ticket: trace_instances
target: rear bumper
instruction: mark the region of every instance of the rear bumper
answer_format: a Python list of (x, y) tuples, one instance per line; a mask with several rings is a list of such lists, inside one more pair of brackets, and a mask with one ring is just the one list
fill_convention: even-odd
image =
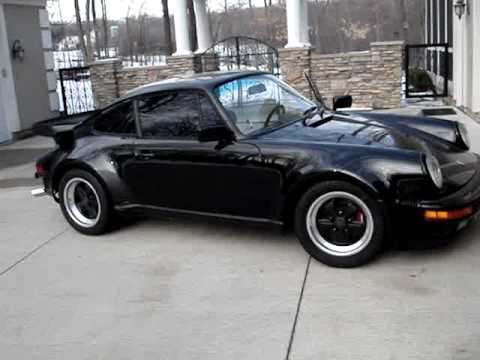
[(46, 191), (45, 192), (45, 188), (41, 187), (42, 188), (38, 188), (31, 190), (31, 195), (34, 197), (41, 197), (46, 196), (48, 195)]

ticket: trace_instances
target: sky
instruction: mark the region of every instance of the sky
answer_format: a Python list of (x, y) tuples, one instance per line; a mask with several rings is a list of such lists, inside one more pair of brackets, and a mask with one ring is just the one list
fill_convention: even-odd
[[(106, 0), (107, 4), (107, 11), (109, 19), (117, 19), (124, 18), (130, 5), (130, 14), (138, 14), (141, 8), (143, 9), (143, 13), (154, 16), (162, 16), (162, 11), (161, 0)], [(74, 0), (53, 0), (49, 6), (49, 11), (52, 22), (60, 21), (61, 17), (65, 21), (74, 21), (75, 17), (74, 8)], [(224, 0), (208, 0), (208, 5), (214, 10), (219, 10), (223, 9)], [(263, 0), (253, 0), (254, 5), (259, 6), (263, 5)], [(100, 16), (100, 2), (97, 0), (97, 16)], [(84, 9), (85, 0), (80, 0), (80, 8)], [(238, 0), (229, 0), (229, 3), (233, 4), (238, 3)], [(170, 3), (176, 0), (169, 0)], [(248, 1), (242, 1), (246, 3)]]

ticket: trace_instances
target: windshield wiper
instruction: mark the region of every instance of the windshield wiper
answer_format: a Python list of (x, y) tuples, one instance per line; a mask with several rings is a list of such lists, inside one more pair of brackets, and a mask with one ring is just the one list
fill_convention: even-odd
[(324, 108), (320, 108), (316, 105), (313, 106), (304, 111), (302, 118), (303, 125), (305, 126), (309, 125), (307, 124), (307, 120), (312, 118), (315, 115), (320, 114), (320, 116), (323, 120), (323, 115), (325, 111)]
[(314, 111), (318, 110), (318, 106), (314, 105), (313, 105), (303, 112), (303, 114), (304, 116), (311, 115)]

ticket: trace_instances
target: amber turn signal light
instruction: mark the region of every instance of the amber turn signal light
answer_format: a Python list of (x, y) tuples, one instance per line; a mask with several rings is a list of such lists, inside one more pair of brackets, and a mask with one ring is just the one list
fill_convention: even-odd
[(472, 207), (468, 207), (463, 209), (453, 210), (444, 210), (440, 211), (432, 210), (425, 210), (424, 214), (425, 220), (433, 220), (437, 221), (450, 220), (460, 219), (471, 215), (474, 211)]

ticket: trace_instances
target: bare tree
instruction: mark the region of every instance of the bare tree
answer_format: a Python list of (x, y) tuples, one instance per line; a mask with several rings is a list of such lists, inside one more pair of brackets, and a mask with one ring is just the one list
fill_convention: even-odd
[(95, 40), (95, 47), (97, 55), (99, 58), (101, 56), (100, 41), (99, 31), (98, 26), (96, 10), (96, 0), (91, 0), (92, 2), (91, 6), (93, 23), (93, 28)]
[(93, 59), (92, 48), (93, 50), (92, 44), (91, 33), (91, 29), (90, 10), (91, 0), (86, 0), (85, 4), (86, 24), (86, 41), (88, 58), (87, 58), (89, 62)]
[(163, 16), (164, 37), (165, 45), (167, 52), (168, 55), (171, 55), (173, 51), (172, 41), (171, 30), (171, 24), (168, 5), (168, 0), (162, 0)]
[(407, 9), (405, 0), (400, 0), (398, 1), (399, 11), (400, 9), (401, 27), (402, 27), (401, 32), (403, 38), (402, 40), (406, 42), (408, 42), (408, 30), (409, 24), (407, 18)]
[(109, 51), (108, 46), (109, 41), (108, 22), (107, 12), (106, 5), (106, 0), (101, 0), (102, 14), (103, 33), (104, 47), (105, 54), (108, 58), (109, 55)]
[(189, 19), (189, 29), (191, 36), (190, 35), (191, 48), (192, 50), (196, 50), (198, 46), (197, 42), (196, 21), (195, 17), (193, 0), (187, 0), (187, 8)]
[(133, 39), (131, 26), (130, 19), (130, 11), (131, 9), (130, 4), (127, 9), (127, 12), (125, 20), (126, 30), (127, 44), (128, 52), (130, 59), (131, 62), (133, 62), (133, 54), (134, 56), (133, 47)]
[(88, 59), (88, 54), (87, 47), (85, 41), (85, 33), (83, 28), (80, 10), (79, 6), (79, 2), (78, 0), (74, 0), (75, 13), (76, 19), (77, 28), (78, 28), (80, 44), (82, 53), (83, 53), (84, 59)]

